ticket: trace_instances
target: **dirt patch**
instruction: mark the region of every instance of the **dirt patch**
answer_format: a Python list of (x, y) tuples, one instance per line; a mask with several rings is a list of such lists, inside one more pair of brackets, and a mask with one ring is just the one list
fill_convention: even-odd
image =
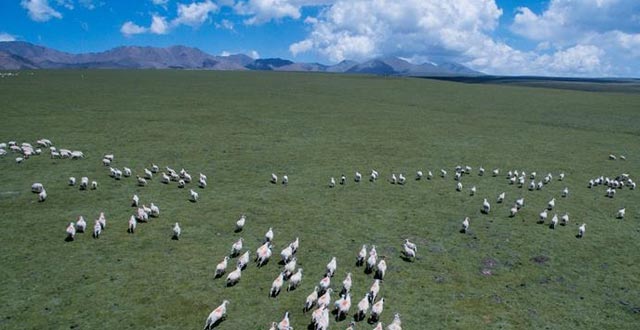
[(486, 276), (492, 276), (493, 274), (492, 270), (490, 269), (485, 268), (481, 270), (481, 275)]
[(551, 259), (547, 256), (543, 255), (539, 255), (534, 257), (533, 258), (532, 256), (531, 261), (539, 265), (544, 265)]

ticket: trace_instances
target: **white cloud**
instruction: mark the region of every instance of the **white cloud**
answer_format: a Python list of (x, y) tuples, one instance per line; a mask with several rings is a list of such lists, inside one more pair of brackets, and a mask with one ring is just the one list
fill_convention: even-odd
[(62, 6), (69, 10), (73, 10), (74, 9), (74, 5), (72, 0), (57, 0), (56, 3), (57, 1), (58, 6)]
[(225, 29), (233, 31), (235, 26), (233, 22), (226, 19), (224, 19), (219, 22), (215, 24), (216, 28), (223, 29)]
[(162, 6), (166, 6), (168, 4), (169, 0), (151, 0), (154, 5)]
[(130, 21), (126, 21), (122, 26), (120, 30), (120, 31), (123, 35), (128, 36), (139, 34), (147, 32), (147, 28), (137, 25)]
[(232, 53), (228, 51), (222, 51), (220, 55), (221, 56), (226, 57), (232, 55)]
[(258, 59), (260, 58), (260, 54), (255, 50), (251, 50), (248, 55), (250, 57), (254, 59)]
[(62, 14), (54, 9), (49, 5), (48, 0), (21, 0), (21, 6), (28, 11), (28, 14), (31, 19), (35, 21), (42, 22), (48, 21), (52, 18), (62, 19)]
[(148, 32), (150, 32), (154, 34), (165, 34), (169, 32), (170, 27), (165, 17), (160, 16), (156, 15), (152, 15), (152, 22)]
[(16, 37), (8, 33), (4, 32), (0, 32), (0, 42), (16, 41)]
[(251, 16), (243, 22), (249, 25), (256, 25), (265, 23), (274, 20), (278, 20), (286, 18), (299, 19), (301, 16), (301, 11), (303, 7), (314, 7), (328, 5), (337, 2), (334, 0), (248, 0), (244, 1), (238, 1), (234, 8), (239, 15)]
[[(94, 10), (97, 6), (94, 2), (94, 0), (79, 0), (78, 2), (85, 8), (89, 10)], [(98, 4), (101, 5), (103, 5), (103, 3)]]
[(177, 10), (178, 16), (172, 22), (173, 25), (178, 25), (182, 24), (191, 26), (192, 27), (197, 27), (203, 24), (208, 18), (210, 13), (217, 12), (218, 6), (214, 3), (209, 0), (201, 2), (194, 2), (188, 5), (180, 3)]

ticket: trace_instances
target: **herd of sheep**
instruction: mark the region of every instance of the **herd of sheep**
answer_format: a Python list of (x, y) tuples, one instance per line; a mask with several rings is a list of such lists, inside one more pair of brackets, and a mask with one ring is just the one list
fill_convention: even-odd
[[(351, 273), (346, 273), (337, 299), (331, 305), (331, 281), (337, 270), (337, 259), (332, 257), (326, 267), (326, 271), (313, 290), (306, 298), (303, 308), (305, 312), (315, 309), (311, 314), (311, 327), (316, 330), (326, 330), (329, 326), (329, 313), (334, 313), (337, 321), (344, 319), (351, 311)], [(378, 256), (375, 245), (367, 249), (367, 245), (363, 245), (355, 256), (357, 266), (364, 267), (364, 273), (374, 274), (370, 288), (354, 308), (353, 319), (346, 330), (353, 330), (356, 324), (369, 314), (369, 323), (376, 324), (374, 330), (383, 330), (383, 325), (379, 318), (384, 309), (385, 299), (379, 296), (382, 281), (386, 275), (387, 265), (384, 256)], [(269, 291), (271, 298), (279, 295), (286, 283), (286, 291), (295, 290), (301, 283), (304, 270), (296, 265), (300, 241), (297, 237), (281, 250), (280, 256), (283, 267), (274, 280)], [(79, 159), (84, 158), (83, 152), (56, 148), (48, 138), (36, 141), (37, 149), (29, 143), (18, 144), (14, 141), (0, 144), (0, 157), (8, 154), (7, 148), (17, 154), (16, 162), (21, 163), (32, 156), (40, 155), (43, 148), (49, 148), (51, 158), (64, 158)], [(215, 278), (219, 278), (226, 274), (229, 263), (233, 258), (237, 258), (234, 269), (226, 275), (226, 286), (231, 287), (238, 284), (250, 261), (249, 250), (244, 251), (243, 239), (239, 238), (232, 245), (229, 253), (216, 265)], [(185, 188), (193, 181), (191, 174), (184, 169), (177, 171), (167, 166), (161, 174), (159, 165), (151, 164), (150, 168), (145, 168), (140, 176), (136, 176), (136, 185), (145, 186), (157, 174), (164, 185), (175, 181), (178, 188)], [(506, 176), (508, 184), (531, 190), (540, 190), (551, 183), (554, 177), (550, 172), (539, 179), (538, 173), (512, 170)], [(624, 173), (611, 178), (602, 176), (589, 180), (587, 188), (607, 187), (606, 196), (613, 199), (616, 191), (626, 188), (634, 191), (636, 184), (628, 174)], [(140, 198), (134, 194), (130, 205), (136, 209), (128, 220), (127, 233), (135, 233), (138, 222), (145, 222), (160, 215), (160, 208), (152, 202), (148, 206), (140, 203)], [(263, 244), (256, 249), (254, 260), (258, 268), (265, 265), (272, 255), (274, 232), (270, 227), (265, 234)], [(113, 168), (114, 154), (106, 154), (102, 159), (102, 164), (109, 169), (109, 176), (115, 180), (131, 177), (134, 173), (129, 167)], [(225, 300), (210, 313), (205, 322), (204, 330), (215, 328), (225, 317), (229, 301)], [(66, 241), (73, 241), (77, 234), (87, 231), (87, 221), (80, 215), (75, 222), (68, 223), (66, 230)], [(454, 170), (455, 191), (463, 192), (463, 177), (472, 173), (471, 166), (456, 166)], [(401, 249), (404, 259), (410, 261), (416, 257), (417, 246), (406, 238)], [(106, 227), (105, 213), (101, 211), (94, 224), (92, 236), (98, 239)], [(292, 330), (289, 312), (285, 312), (281, 322), (272, 322), (270, 330)], [(556, 206), (555, 197), (550, 200), (539, 215), (539, 223), (544, 223)], [(549, 227), (554, 230), (558, 224), (567, 226), (570, 216), (566, 213), (559, 218), (555, 213), (551, 218)], [(37, 182), (32, 184), (31, 190), (38, 195), (38, 201), (43, 202), (48, 198), (44, 185)], [(409, 183), (404, 173), (391, 173), (388, 181), (392, 184), (403, 185)], [(97, 181), (89, 181), (89, 177), (81, 177), (79, 188), (83, 190), (99, 188)], [(525, 204), (523, 197), (518, 197), (509, 211), (509, 217), (514, 217)], [(387, 325), (386, 330), (402, 330), (400, 316), (397, 312), (391, 323)], [(247, 216), (243, 214), (235, 221), (235, 232), (242, 232), (247, 222)], [(433, 172), (416, 171), (415, 181), (433, 180)], [(329, 180), (329, 188), (335, 188), (337, 184), (347, 185), (347, 177), (343, 173), (337, 181), (333, 176)], [(290, 184), (288, 175), (283, 175), (281, 182), (276, 174), (271, 174), (270, 182), (274, 184), (281, 183), (285, 185)], [(473, 221), (468, 217), (463, 217), (461, 233), (467, 233)], [(484, 197), (480, 212), (486, 214), (491, 213), (491, 203)], [(204, 189), (207, 185), (207, 176), (199, 173), (197, 186)], [(173, 227), (172, 238), (178, 240), (182, 231), (178, 222)], [(189, 201), (196, 202), (200, 196), (194, 189), (189, 189)], [(380, 173), (372, 169), (368, 180), (375, 183), (380, 177)], [(585, 236), (586, 226), (584, 222), (578, 229), (577, 238)], [(356, 170), (353, 180), (356, 184), (362, 182), (363, 175)], [(564, 187), (559, 194), (560, 198), (568, 198), (570, 188)], [(502, 192), (495, 199), (498, 204), (505, 202), (506, 192)], [(627, 210), (620, 208), (616, 214), (617, 218), (623, 219)], [(76, 177), (69, 177), (68, 185), (76, 186)], [(477, 194), (477, 187), (473, 186), (468, 189), (471, 196)], [(442, 168), (439, 173), (443, 180), (449, 174)], [(486, 170), (480, 166), (477, 176), (484, 176)], [(492, 171), (492, 177), (500, 176), (500, 168)], [(557, 181), (565, 180), (565, 173), (558, 173)], [(618, 159), (613, 154), (610, 159)]]

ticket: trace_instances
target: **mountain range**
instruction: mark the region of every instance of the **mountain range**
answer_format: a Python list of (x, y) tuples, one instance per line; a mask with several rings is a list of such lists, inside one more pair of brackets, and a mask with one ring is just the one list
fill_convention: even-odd
[(359, 63), (346, 60), (334, 65), (325, 65), (317, 63), (298, 63), (286, 59), (276, 58), (255, 59), (243, 54), (224, 56), (217, 56), (206, 53), (197, 48), (182, 46), (173, 46), (165, 48), (133, 46), (117, 47), (103, 52), (75, 54), (68, 53), (22, 41), (13, 41), (9, 42), (0, 42), (0, 69), (7, 70), (34, 69), (63, 69), (76, 68), (91, 69), (95, 68), (104, 69), (189, 69), (212, 70), (257, 70), (280, 71), (321, 72), (350, 73), (404, 76), (480, 76), (484, 74), (456, 63), (434, 63), (414, 64), (397, 57), (382, 57)]

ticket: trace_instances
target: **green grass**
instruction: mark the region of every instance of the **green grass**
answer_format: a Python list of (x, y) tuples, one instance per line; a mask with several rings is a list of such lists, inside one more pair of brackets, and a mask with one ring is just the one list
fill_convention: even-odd
[[(293, 327), (304, 330), (311, 317), (301, 311), (306, 296), (319, 281), (326, 264), (336, 255), (339, 268), (332, 284), (337, 290), (347, 271), (353, 272), (353, 309), (373, 280), (353, 264), (361, 244), (375, 244), (390, 266), (379, 296), (385, 297), (384, 325), (399, 311), (405, 329), (562, 329), (637, 329), (640, 304), (640, 216), (637, 191), (622, 190), (612, 199), (604, 198), (604, 189), (586, 189), (586, 182), (597, 175), (614, 176), (626, 171), (636, 180), (640, 171), (640, 96), (636, 94), (602, 93), (492, 85), (472, 85), (417, 79), (287, 73), (176, 71), (68, 71), (21, 72), (18, 77), (0, 79), (0, 141), (34, 141), (47, 136), (56, 146), (85, 151), (86, 160), (53, 160), (43, 155), (16, 165), (13, 153), (0, 159), (0, 297), (0, 329), (200, 329), (208, 313), (225, 299), (229, 299), (228, 317), (218, 329), (266, 329), (289, 309)], [(188, 202), (188, 190), (160, 184), (157, 177), (146, 187), (136, 187), (135, 178), (113, 181), (100, 161), (104, 153), (115, 153), (114, 167), (129, 166), (138, 174), (151, 163), (208, 174), (209, 184), (196, 204)], [(275, 230), (274, 260), (260, 270), (251, 264), (236, 287), (226, 288), (223, 279), (213, 280), (214, 268), (240, 236), (253, 257), (268, 226)], [(269, 299), (269, 287), (281, 268), (277, 263), (280, 250), (298, 235), (301, 241), (298, 260), (305, 273), (300, 289)], [(504, 177), (476, 176), (477, 167), (496, 168), (568, 174), (564, 182), (555, 181), (541, 191), (532, 192), (508, 185)], [(107, 214), (107, 229), (98, 241), (83, 233), (73, 242), (64, 242), (64, 227), (81, 214), (92, 223), (101, 210)], [(126, 223), (133, 210), (128, 203), (135, 192), (144, 203), (154, 202), (162, 209), (160, 218), (141, 225), (135, 235), (126, 234)], [(536, 223), (539, 212), (554, 195), (558, 213), (570, 212), (570, 225), (553, 230)], [(366, 177), (372, 167), (381, 172), (382, 180), (327, 188), (329, 178), (361, 171)], [(68, 176), (87, 176), (101, 185), (97, 191), (82, 191), (66, 185)], [(472, 165), (474, 174), (463, 178), (464, 192), (457, 193), (451, 174), (455, 165)], [(404, 237), (418, 243), (418, 261), (406, 262), (399, 257)], [(412, 180), (417, 169), (437, 171), (447, 168), (450, 177), (417, 182)], [(39, 204), (29, 185), (42, 181), (50, 197)], [(527, 206), (514, 218), (506, 217), (514, 200), (524, 195)], [(289, 187), (268, 184), (270, 173), (289, 174)], [(411, 180), (404, 186), (387, 184), (390, 172), (403, 173)], [(248, 222), (243, 233), (233, 233), (236, 218), (246, 212)], [(180, 241), (170, 240), (171, 226), (178, 221), (184, 231)], [(464, 216), (472, 218), (470, 234), (458, 233)], [(479, 214), (483, 197), (493, 202), (490, 215)], [(587, 222), (586, 238), (576, 240), (577, 226)], [(613, 219), (620, 206), (628, 208), (625, 220)], [(608, 161), (609, 153), (627, 155), (627, 161)], [(495, 197), (506, 190), (506, 204), (495, 204)], [(348, 321), (332, 322), (331, 329), (346, 329)], [(540, 266), (531, 259), (545, 255), (549, 260)], [(569, 198), (558, 198), (565, 185), (571, 190)], [(477, 185), (477, 196), (468, 196), (470, 186)], [(486, 267), (492, 268), (492, 276), (481, 275)], [(358, 330), (374, 327), (360, 322)]]

